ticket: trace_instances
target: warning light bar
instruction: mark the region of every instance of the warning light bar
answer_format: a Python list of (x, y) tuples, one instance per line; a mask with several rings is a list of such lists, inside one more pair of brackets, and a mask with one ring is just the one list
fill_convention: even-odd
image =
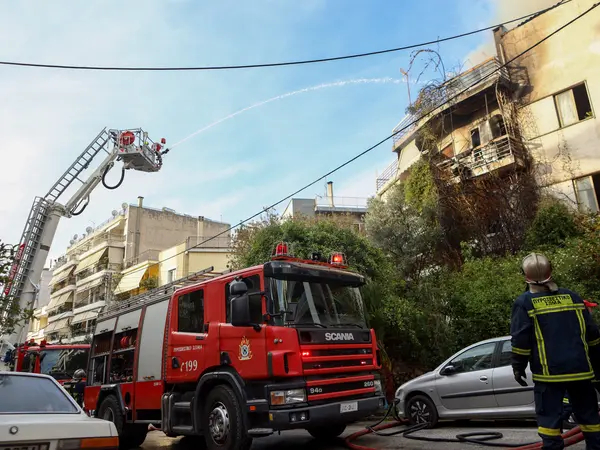
[(346, 259), (344, 254), (342, 253), (333, 253), (330, 258), (330, 264), (334, 265), (345, 266), (346, 266)]
[(288, 243), (282, 241), (277, 244), (273, 252), (272, 256), (275, 257), (289, 256), (290, 255)]

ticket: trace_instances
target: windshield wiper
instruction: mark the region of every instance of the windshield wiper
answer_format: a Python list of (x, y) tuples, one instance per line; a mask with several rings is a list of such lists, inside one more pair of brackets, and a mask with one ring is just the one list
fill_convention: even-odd
[(336, 327), (349, 326), (353, 326), (359, 328), (364, 328), (363, 326), (357, 323), (353, 323), (350, 322), (346, 323), (331, 324), (331, 326)]

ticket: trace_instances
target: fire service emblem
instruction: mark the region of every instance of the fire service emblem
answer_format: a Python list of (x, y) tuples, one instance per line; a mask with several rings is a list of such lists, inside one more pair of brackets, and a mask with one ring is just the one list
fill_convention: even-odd
[(243, 337), (239, 346), (239, 360), (249, 360), (252, 358), (252, 354), (250, 342), (246, 337)]

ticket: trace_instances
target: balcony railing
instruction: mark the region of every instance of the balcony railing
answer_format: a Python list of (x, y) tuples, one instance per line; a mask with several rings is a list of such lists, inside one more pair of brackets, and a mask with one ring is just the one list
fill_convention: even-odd
[[(125, 242), (125, 236), (102, 233), (102, 234), (90, 238), (88, 237), (80, 239), (78, 242), (87, 241), (80, 244), (77, 249), (78, 253), (82, 253), (87, 251), (102, 244), (107, 243), (108, 245), (112, 245), (121, 244)], [(70, 248), (78, 244), (73, 244)]]
[(122, 264), (118, 263), (106, 263), (104, 264), (99, 264), (95, 266), (88, 268), (76, 275), (76, 281), (79, 282), (93, 275), (93, 274), (101, 272), (105, 270), (116, 271), (122, 271)]
[(75, 285), (76, 281), (76, 277), (75, 276), (71, 276), (66, 279), (54, 285), (52, 285), (51, 290), (51, 294), (55, 294), (54, 293), (71, 285)]
[(339, 208), (351, 210), (356, 209), (358, 210), (367, 208), (367, 198), (355, 197), (335, 197), (331, 198), (327, 196), (317, 196), (315, 200), (315, 208)]
[[(465, 168), (472, 176), (476, 176), (493, 171), (498, 168), (511, 164), (524, 156), (524, 148), (523, 143), (511, 136), (505, 135), (476, 148), (462, 153), (453, 158), (446, 159), (437, 164), (440, 169), (449, 169), (464, 173)], [(503, 164), (504, 160), (507, 163)]]
[(399, 166), (397, 158), (380, 174), (376, 181), (376, 189), (378, 193), (390, 180), (397, 178)]
[(158, 261), (159, 257), (160, 250), (151, 249), (141, 253), (141, 254), (136, 257), (131, 258), (126, 261), (124, 265), (124, 269), (126, 269), (133, 266), (146, 261)]
[[(106, 294), (102, 293), (95, 296), (91, 295), (86, 295), (85, 297), (76, 299), (73, 305), (73, 309), (81, 308), (97, 302), (106, 301)], [(99, 287), (96, 292), (100, 291)]]
[(200, 236), (189, 236), (186, 240), (186, 249), (197, 248), (211, 248), (226, 249), (230, 248), (231, 244), (231, 237), (227, 236), (220, 236), (212, 238), (208, 237)]
[(89, 240), (89, 236), (92, 235), (92, 236), (99, 231), (108, 224), (112, 222), (120, 219), (124, 216), (126, 215), (126, 209), (122, 209), (124, 210), (119, 211), (117, 215), (109, 218), (97, 226), (86, 236), (79, 237), (73, 244), (68, 247), (69, 248), (75, 246), (80, 242), (86, 239), (87, 237)]
[[(441, 106), (447, 102), (448, 105), (455, 104), (472, 95), (484, 86), (493, 81), (499, 79), (509, 79), (509, 75), (507, 69), (503, 67), (498, 59), (491, 58), (486, 61), (449, 80), (433, 91), (430, 95), (434, 95), (435, 99), (432, 99), (433, 104)], [(393, 139), (394, 145), (417, 128), (418, 124), (419, 115), (409, 114), (392, 130), (394, 134)], [(480, 85), (483, 81), (485, 84)]]

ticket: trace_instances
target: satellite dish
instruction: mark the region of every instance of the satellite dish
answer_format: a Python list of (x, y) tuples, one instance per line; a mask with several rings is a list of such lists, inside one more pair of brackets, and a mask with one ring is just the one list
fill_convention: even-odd
[(70, 244), (72, 245), (76, 242), (73, 240), (74, 239), (70, 240)]
[(93, 230), (93, 228), (89, 226), (86, 228), (86, 232), (89, 233), (91, 233)]
[(82, 238), (83, 240), (86, 236), (85, 232), (83, 235), (82, 233)]
[(76, 233), (73, 237), (74, 241), (75, 240), (79, 237), (78, 236)]
[(121, 205), (123, 210), (126, 210), (128, 208), (128, 204), (126, 203), (122, 203), (122, 205)]
[(118, 211), (117, 210), (113, 210), (111, 214), (112, 214), (113, 217), (116, 217), (118, 215)]

